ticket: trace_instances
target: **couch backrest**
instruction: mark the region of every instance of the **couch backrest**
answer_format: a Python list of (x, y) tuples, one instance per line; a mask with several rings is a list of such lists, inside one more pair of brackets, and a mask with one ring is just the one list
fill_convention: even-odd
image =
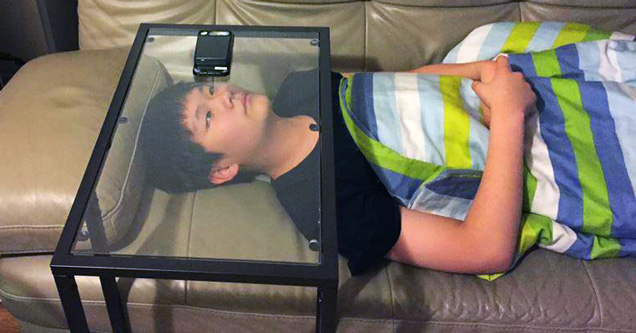
[(371, 1), (345, 0), (144, 0), (133, 1), (91, 0), (79, 0), (79, 40), (81, 49), (101, 49), (131, 44), (140, 22), (152, 22), (204, 24), (279, 25), (326, 26), (331, 27), (333, 66), (335, 70), (364, 70), (368, 71), (389, 70), (404, 70), (432, 62), (439, 62), (450, 49), (476, 27), (496, 21), (572, 21), (590, 24), (602, 29), (636, 34), (636, 2), (632, 0), (533, 0), (523, 1), (501, 0), (375, 0)]

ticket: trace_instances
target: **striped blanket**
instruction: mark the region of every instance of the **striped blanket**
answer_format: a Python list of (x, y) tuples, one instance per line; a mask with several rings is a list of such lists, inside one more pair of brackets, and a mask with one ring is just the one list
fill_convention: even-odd
[[(585, 25), (553, 22), (535, 23), (504, 23), (492, 24), (476, 29), (445, 58), (445, 63), (464, 62), (490, 59), (501, 53), (507, 53), (513, 70), (523, 72), (537, 94), (536, 111), (526, 122), (523, 214), (517, 254), (517, 259), (534, 245), (583, 259), (636, 255), (636, 71), (636, 43), (631, 35), (596, 31)], [(472, 81), (455, 77), (407, 73), (356, 73), (344, 79), (341, 85), (341, 101), (346, 124), (353, 138), (388, 190), (407, 207), (463, 220), (477, 191), (485, 164), (489, 132), (483, 123), (478, 98), (471, 88)], [(501, 274), (480, 277), (493, 280)]]

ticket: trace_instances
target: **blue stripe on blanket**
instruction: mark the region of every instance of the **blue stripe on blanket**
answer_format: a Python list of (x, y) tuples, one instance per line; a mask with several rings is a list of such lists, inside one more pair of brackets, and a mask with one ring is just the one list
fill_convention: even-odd
[(509, 57), (509, 63), (512, 71), (523, 73), (525, 78), (537, 77), (536, 71), (534, 65), (531, 54), (509, 54), (508, 59)]
[(584, 81), (600, 81), (603, 79), (599, 73), (600, 61), (600, 52), (599, 47), (597, 42), (588, 42), (584, 43), (576, 43), (577, 52), (579, 56), (579, 67), (584, 73)]
[(372, 92), (373, 82), (373, 75), (356, 75), (355, 82), (352, 87), (352, 97), (354, 101), (354, 105), (361, 105), (355, 113), (355, 120), (357, 120), (357, 125), (365, 129), (365, 134), (377, 140), (377, 125), (373, 108), (373, 96)]
[(473, 201), (452, 196), (441, 195), (430, 190), (425, 186), (421, 186), (414, 195), (413, 200), (406, 206), (414, 210), (429, 212), (438, 215), (453, 218), (459, 220), (465, 220), (467, 214)]
[(377, 134), (378, 140), (399, 154), (403, 154), (402, 143), (402, 136), (400, 124), (400, 120), (397, 114), (392, 110), (396, 110), (395, 89), (395, 74), (391, 73), (376, 73), (373, 82), (373, 90), (374, 102), (373, 107), (377, 121)]
[(636, 206), (636, 197), (630, 183), (622, 152), (616, 132), (615, 122), (610, 113), (607, 92), (601, 82), (579, 82), (579, 88), (581, 93), (583, 109), (589, 114), (595, 147), (603, 170), (607, 187), (610, 205), (614, 218), (612, 226), (612, 235), (616, 237), (627, 237), (636, 234), (636, 225), (634, 221), (634, 210)]
[(623, 239), (618, 239), (619, 243), (621, 246), (620, 256), (631, 256), (636, 255), (636, 239), (622, 238)]
[(501, 49), (507, 40), (509, 35), (516, 25), (516, 23), (512, 22), (502, 22), (502, 23), (493, 25), (489, 33), (486, 38), (483, 42), (480, 48), (478, 55), (477, 60), (491, 59), (501, 52)]
[(588, 234), (577, 232), (577, 237), (575, 242), (571, 246), (565, 253), (573, 257), (581, 259), (590, 259), (590, 254), (593, 247), (593, 236)]
[(422, 184), (422, 180), (418, 179), (414, 179), (402, 174), (399, 174), (387, 169), (382, 168), (372, 163), (369, 163), (391, 195), (398, 198), (402, 203), (403, 205), (407, 205), (413, 195)]
[(424, 133), (426, 150), (425, 151), (425, 160), (437, 165), (444, 165), (445, 150), (444, 145), (444, 128), (443, 123), (444, 111), (444, 107), (441, 93), (439, 89), (439, 76), (433, 75), (428, 76), (418, 75), (417, 82), (420, 100), (420, 107), (422, 111), (421, 123)]
[[(628, 177), (632, 192), (636, 192), (636, 146), (633, 141), (636, 140), (636, 117), (633, 116), (636, 105), (636, 96), (630, 97), (627, 92), (628, 87), (615, 82), (603, 82), (603, 86), (608, 93), (608, 102), (611, 115), (614, 120), (616, 133)], [(636, 205), (630, 205), (628, 218), (631, 222), (630, 226), (632, 229), (636, 228)], [(632, 94), (636, 94), (632, 87)], [(631, 237), (636, 233), (634, 232)]]
[(535, 33), (530, 43), (526, 49), (526, 52), (534, 52), (546, 50), (551, 49), (556, 39), (565, 25), (565, 22), (542, 22), (541, 24)]
[(448, 178), (445, 178), (426, 184), (426, 187), (430, 190), (438, 194), (472, 200), (474, 199), (482, 178), (470, 177), (476, 173), (472, 170), (467, 170), (467, 172), (463, 172), (470, 176), (462, 176), (462, 170), (452, 170)]
[(582, 197), (582, 188), (579, 180), (576, 161), (572, 146), (565, 132), (564, 123), (564, 117), (552, 87), (550, 79), (546, 78), (533, 78), (534, 87), (541, 92), (537, 95), (537, 107), (540, 112), (540, 118), (541, 134), (548, 148), (550, 159), (553, 165), (555, 182), (563, 194), (560, 199), (557, 220), (576, 229), (582, 227), (583, 216)]
[(555, 49), (555, 53), (557, 57), (561, 71), (561, 77), (564, 78), (582, 80), (584, 79), (584, 73), (579, 68), (579, 59), (576, 46), (573, 44), (568, 44)]
[(443, 60), (442, 63), (456, 63), (457, 56), (463, 42), (464, 41), (462, 41), (451, 50), (446, 56)]
[(604, 82), (605, 89), (608, 91), (608, 100), (610, 107), (610, 111), (616, 122), (616, 130), (624, 157), (624, 161), (628, 172), (632, 188), (636, 189), (636, 145), (633, 144), (636, 139), (636, 119), (633, 115), (636, 104), (636, 91), (631, 89), (632, 98), (627, 95), (629, 88), (623, 87), (619, 84), (615, 82)]

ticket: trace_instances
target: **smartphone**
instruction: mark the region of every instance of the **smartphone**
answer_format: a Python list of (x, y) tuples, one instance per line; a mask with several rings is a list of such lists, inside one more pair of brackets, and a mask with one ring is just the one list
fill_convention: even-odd
[(230, 74), (232, 56), (233, 40), (233, 33), (229, 31), (202, 30), (198, 32), (194, 58), (193, 74), (196, 76), (226, 76)]

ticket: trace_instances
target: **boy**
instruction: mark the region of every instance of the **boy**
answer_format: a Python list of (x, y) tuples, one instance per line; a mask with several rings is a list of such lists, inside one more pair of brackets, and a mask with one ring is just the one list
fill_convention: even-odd
[[(434, 65), (418, 68), (412, 72), (462, 76), (474, 80), (473, 89), (481, 99), (490, 133), (487, 162), (479, 189), (465, 221), (438, 216), (401, 207), (383, 187), (349, 135), (342, 117), (337, 94), (341, 75), (332, 74), (337, 219), (339, 252), (349, 260), (349, 269), (353, 275), (362, 273), (384, 257), (400, 262), (444, 271), (466, 273), (494, 273), (506, 270), (513, 260), (520, 217), (521, 204), (524, 114), (535, 102), (535, 96), (521, 74), (511, 72), (506, 56), (496, 60), (466, 64)], [(241, 168), (269, 174), (280, 201), (306, 237), (314, 233), (297, 222), (308, 218), (302, 214), (315, 206), (288, 192), (293, 186), (313, 190), (310, 161), (317, 156), (318, 133), (315, 120), (308, 115), (286, 114), (274, 113), (267, 97), (246, 91), (231, 85), (222, 85), (215, 88), (196, 84), (177, 84), (165, 90), (151, 101), (144, 122), (142, 141), (146, 154), (150, 180), (156, 187), (172, 192), (189, 191), (225, 183), (234, 179)]]

